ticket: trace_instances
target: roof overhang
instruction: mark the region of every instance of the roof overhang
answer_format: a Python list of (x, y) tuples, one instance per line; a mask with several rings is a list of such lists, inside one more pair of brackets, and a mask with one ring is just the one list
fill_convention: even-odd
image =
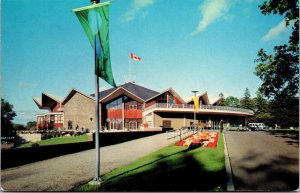
[(60, 103), (60, 101), (59, 101), (50, 95), (46, 93), (42, 93), (42, 102), (41, 100), (42, 107), (45, 107), (50, 109), (54, 108), (57, 104), (58, 103)]
[(181, 103), (185, 104), (186, 102), (175, 92), (172, 88), (168, 88), (168, 89), (154, 96), (149, 99), (146, 100), (146, 102), (148, 102), (158, 97), (167, 92), (169, 92), (173, 94), (174, 97), (175, 95), (177, 99), (180, 100)]
[(62, 102), (63, 105), (69, 101), (76, 93), (78, 93), (92, 100), (95, 100), (94, 97), (91, 96), (83, 93), (79, 91), (78, 90), (73, 88), (69, 93), (64, 99)]
[[(249, 113), (243, 112), (232, 111), (220, 110), (214, 110), (208, 109), (210, 110), (203, 110), (196, 112), (197, 113), (195, 114), (210, 115), (224, 115), (239, 116), (243, 116), (241, 117), (248, 116), (254, 116), (254, 115)], [(162, 108), (158, 109), (153, 109), (153, 111), (151, 112), (158, 113), (190, 113), (194, 113), (195, 111), (192, 109), (175, 109)]]
[(120, 87), (105, 97), (100, 100), (101, 103), (107, 103), (114, 100), (115, 99), (120, 96), (124, 94), (125, 95), (132, 99), (138, 101), (136, 102), (144, 103), (145, 101), (141, 98), (132, 93), (125, 89), (121, 87)]
[[(199, 97), (202, 97), (205, 103), (205, 104), (202, 105), (206, 105), (210, 104), (209, 101), (208, 96), (206, 91), (205, 93), (203, 93), (197, 96), (197, 97), (201, 98)], [(192, 103), (193, 103), (193, 97), (190, 98), (192, 99), (190, 99), (186, 102), (187, 104)]]
[(45, 109), (49, 110), (49, 108), (47, 107), (42, 106), (42, 102), (40, 98), (34, 97), (33, 96), (33, 100), (40, 110), (41, 109)]

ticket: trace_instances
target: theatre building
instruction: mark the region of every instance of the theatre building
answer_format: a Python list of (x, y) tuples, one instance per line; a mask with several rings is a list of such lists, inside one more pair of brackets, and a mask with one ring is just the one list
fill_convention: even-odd
[[(177, 92), (170, 88), (162, 92), (158, 92), (138, 85), (130, 82), (116, 87), (99, 92), (99, 100), (101, 112), (101, 121), (102, 129), (119, 131), (142, 130), (147, 130), (167, 128), (172, 128), (176, 129), (185, 126), (189, 126), (195, 123), (204, 127), (215, 128), (219, 128), (221, 119), (224, 124), (232, 126), (239, 125), (245, 125), (248, 117), (253, 116), (253, 111), (247, 109), (218, 106), (220, 99), (210, 100), (206, 92), (199, 95), (199, 104), (198, 111), (195, 113), (193, 100), (184, 101)], [(50, 112), (43, 115), (37, 115), (38, 121), (42, 116), (45, 125), (45, 120), (51, 123), (56, 123), (55, 117), (53, 122), (50, 121), (54, 119), (47, 118), (47, 115), (59, 115), (63, 116), (59, 120), (60, 125), (56, 124), (55, 127), (73, 128), (84, 128), (95, 129), (95, 99), (94, 94), (90, 95), (85, 94), (73, 88), (64, 99), (56, 100), (44, 93), (42, 95), (42, 101), (38, 103), (38, 98), (33, 98), (39, 108), (43, 109), (47, 108)], [(62, 111), (57, 111), (59, 109)]]

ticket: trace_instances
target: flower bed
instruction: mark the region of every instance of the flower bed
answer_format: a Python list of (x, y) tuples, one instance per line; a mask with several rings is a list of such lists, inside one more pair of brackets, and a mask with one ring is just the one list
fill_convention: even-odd
[(218, 137), (219, 133), (217, 132), (198, 132), (198, 133), (191, 135), (184, 139), (180, 141), (175, 144), (177, 146), (193, 146), (197, 145), (198, 146), (212, 148), (216, 148), (217, 146), (218, 141)]

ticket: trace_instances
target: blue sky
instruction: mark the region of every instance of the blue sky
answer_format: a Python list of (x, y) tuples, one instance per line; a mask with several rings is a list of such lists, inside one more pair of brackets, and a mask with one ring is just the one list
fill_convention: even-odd
[[(262, 15), (258, 7), (263, 1), (255, 0), (139, 0), (113, 0), (110, 6), (110, 40), (112, 68), (116, 84), (121, 86), (125, 81), (124, 76), (128, 73), (129, 53), (132, 52), (143, 59), (139, 62), (132, 61), (132, 71), (136, 84), (161, 92), (171, 87), (184, 98), (192, 95), (190, 90), (197, 90), (201, 93), (207, 91), (209, 96), (217, 96), (221, 91), (226, 96), (242, 97), (245, 90), (248, 87), (253, 98), (261, 82), (253, 73), (256, 65), (253, 60), (257, 58), (258, 49), (263, 48), (271, 52), (274, 46), (287, 42), (291, 30), (284, 25), (282, 16), (271, 15), (267, 16)], [(1, 77), (3, 98), (13, 104), (18, 116), (13, 121), (17, 123), (24, 123), (35, 120), (35, 114), (41, 112), (32, 100), (34, 96), (41, 97), (42, 91), (65, 97), (71, 89), (75, 88), (85, 93), (89, 94), (94, 92), (94, 76), (93, 51), (81, 26), (72, 9), (91, 4), (89, 0), (2, 0), (2, 46)], [(109, 84), (100, 79), (100, 90), (110, 88)]]

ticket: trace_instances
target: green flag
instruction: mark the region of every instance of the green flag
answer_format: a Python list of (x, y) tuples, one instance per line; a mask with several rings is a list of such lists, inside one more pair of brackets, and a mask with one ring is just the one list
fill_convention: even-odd
[(95, 51), (95, 56), (96, 60), (95, 65), (95, 74), (96, 74), (107, 82), (112, 86), (116, 87), (112, 72), (110, 56), (109, 33), (109, 1), (104, 3), (100, 3), (76, 9), (73, 10), (78, 18), (84, 29), (91, 44)]

